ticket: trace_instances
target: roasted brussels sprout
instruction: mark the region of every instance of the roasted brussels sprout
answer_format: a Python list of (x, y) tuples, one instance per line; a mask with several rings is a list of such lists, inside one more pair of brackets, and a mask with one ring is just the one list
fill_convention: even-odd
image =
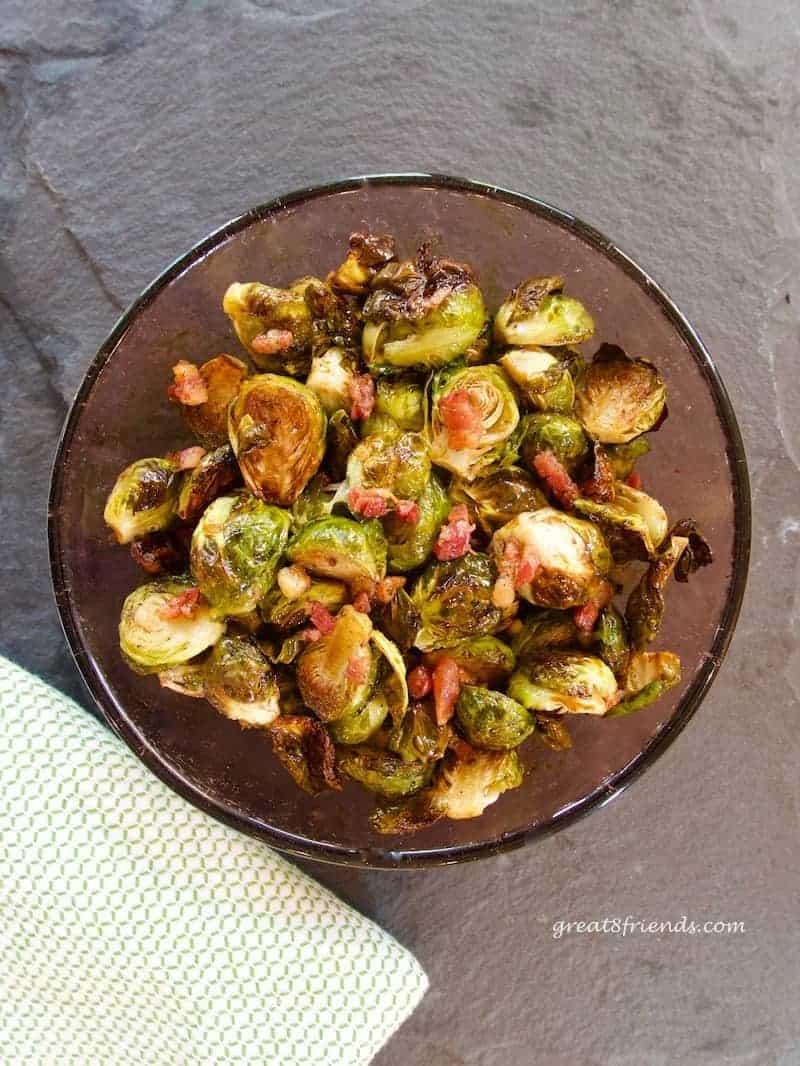
[(678, 656), (670, 652), (645, 652), (637, 651), (632, 654), (626, 671), (625, 686), (622, 700), (608, 712), (608, 717), (622, 717), (649, 706), (667, 690), (679, 682), (681, 678), (681, 665)]
[(431, 411), (430, 444), (432, 461), (467, 481), (471, 481), (498, 463), (511, 463), (516, 456), (515, 433), (520, 417), (513, 390), (504, 372), (495, 365), (457, 366), (445, 368), (434, 376), (431, 388)]
[(373, 290), (362, 309), (365, 321), (362, 339), (363, 354), (367, 365), (377, 373), (413, 368), (437, 368), (463, 355), (478, 339), (484, 328), (487, 317), (482, 295), (468, 266), (432, 256), (424, 247), (413, 262), (391, 263), (382, 269), (373, 281)]
[(370, 283), (379, 269), (395, 257), (395, 239), (389, 235), (375, 235), (367, 233), (353, 233), (349, 240), (349, 252), (344, 262), (328, 276), (327, 281), (333, 288), (354, 295), (364, 295), (369, 291)]
[(338, 410), (328, 419), (326, 451), (324, 461), (324, 469), (336, 483), (346, 479), (347, 465), (351, 453), (358, 443), (359, 438), (352, 420), (344, 410)]
[(241, 475), (230, 445), (224, 444), (215, 450), (204, 455), (198, 464), (184, 473), (176, 508), (177, 516), (183, 521), (191, 523), (198, 519), (209, 504), (218, 497), (241, 483)]
[(418, 578), (411, 593), (411, 599), (422, 621), (415, 642), (416, 647), (423, 651), (452, 646), (466, 637), (496, 632), (510, 616), (492, 603), (492, 596), (495, 574), (489, 558), (481, 553), (473, 553), (456, 560), (429, 565)]
[(172, 369), (176, 380), (168, 389), (169, 398), (180, 406), (184, 423), (205, 449), (213, 450), (228, 442), (228, 408), (249, 373), (245, 363), (224, 353), (197, 367), (186, 361), (181, 361)]
[(431, 475), (416, 501), (419, 514), (416, 522), (405, 521), (392, 511), (382, 521), (387, 544), (389, 570), (393, 573), (406, 573), (422, 565), (430, 555), (440, 528), (447, 518), (450, 510), (450, 502), (443, 486), (435, 475)]
[(626, 443), (654, 428), (664, 414), (666, 407), (666, 388), (655, 367), (646, 360), (629, 358), (619, 347), (605, 344), (599, 349), (591, 363), (583, 369), (576, 384), (575, 414), (588, 434), (603, 443), (614, 444)]
[(384, 693), (377, 688), (365, 703), (357, 710), (329, 723), (329, 733), (337, 745), (356, 745), (363, 744), (378, 732), (389, 714), (389, 704)]
[(114, 533), (118, 543), (127, 544), (150, 533), (166, 529), (175, 519), (180, 480), (177, 466), (169, 460), (158, 458), (146, 458), (131, 464), (118, 477), (108, 497), (104, 512), (104, 520)]
[(317, 397), (308, 387), (283, 376), (272, 374), (261, 374), (246, 380), (230, 409), (229, 418), (230, 440), (247, 486), (253, 494), (264, 500), (284, 506), (291, 505), (320, 466), (324, 454), (326, 441), (326, 417)]
[(386, 696), (388, 705), (394, 721), (399, 721), (405, 713), (409, 703), (409, 694), (406, 676), (406, 669), (404, 659), (397, 645), (378, 629), (373, 628), (371, 635), (371, 640), (376, 650), (386, 661), (391, 672), (382, 683), (382, 690)]
[(608, 604), (601, 612), (593, 633), (593, 638), (597, 645), (598, 654), (618, 678), (624, 675), (628, 665), (630, 646), (626, 623), (623, 618), (613, 605)]
[(388, 741), (388, 748), (406, 762), (420, 761), (427, 762), (434, 762), (442, 758), (452, 735), (451, 727), (438, 725), (430, 707), (424, 703), (418, 702), (411, 705), (393, 728)]
[(494, 331), (496, 342), (510, 346), (531, 347), (555, 347), (580, 343), (591, 338), (594, 332), (594, 320), (579, 301), (563, 294), (564, 279), (560, 277), (542, 277), (528, 280), (512, 291), (495, 316)]
[(158, 671), (158, 679), (161, 687), (165, 688), (191, 698), (202, 698), (205, 694), (205, 663), (187, 663), (169, 667)]
[(570, 349), (514, 348), (504, 354), (498, 362), (528, 400), (541, 411), (568, 413), (572, 410), (575, 394), (574, 384), (570, 368), (578, 362), (580, 357)]
[(384, 377), (377, 380), (374, 413), (378, 416), (387, 416), (401, 431), (420, 432), (424, 428), (425, 418), (425, 397), (423, 384), (411, 375), (402, 375), (397, 377)]
[(408, 651), (414, 644), (421, 625), (421, 619), (418, 609), (405, 589), (400, 588), (388, 604), (378, 604), (373, 611), (373, 616), (377, 625), (393, 640), (402, 651)]
[(347, 465), (347, 483), (351, 493), (355, 490), (358, 499), (362, 492), (382, 494), (390, 505), (396, 498), (415, 500), (424, 492), (430, 478), (431, 464), (426, 445), (420, 434), (404, 433), (399, 436), (389, 439), (376, 435), (367, 437), (358, 444), (350, 454)]
[(433, 768), (432, 763), (421, 761), (405, 761), (392, 753), (368, 747), (342, 747), (337, 753), (337, 769), (343, 774), (377, 795), (390, 799), (398, 799), (418, 791), (426, 785), (430, 779)]
[(573, 418), (566, 415), (550, 413), (539, 413), (526, 416), (523, 420), (521, 431), (521, 452), (525, 461), (531, 469), (535, 469), (534, 464), (535, 457), (544, 452), (552, 452), (567, 472), (572, 473), (589, 453), (589, 443), (579, 423)]
[(560, 650), (542, 653), (525, 659), (512, 676), (508, 688), (508, 695), (529, 710), (578, 714), (603, 715), (619, 701), (620, 695), (616, 679), (610, 668), (599, 658), (583, 653)]
[(273, 753), (302, 790), (314, 796), (325, 789), (341, 789), (341, 782), (336, 770), (335, 749), (327, 730), (319, 721), (304, 715), (283, 715), (272, 723), (269, 732)]
[(515, 593), (534, 604), (563, 610), (607, 597), (608, 586), (607, 575), (611, 566), (611, 557), (601, 531), (591, 523), (550, 508), (545, 508), (521, 514), (495, 532), (490, 548), (499, 574), (493, 601), (501, 607), (510, 605)]
[(556, 609), (538, 609), (519, 624), (519, 629), (513, 634), (511, 646), (516, 658), (520, 660), (548, 649), (575, 646), (579, 637), (579, 632), (570, 612)]
[(449, 497), (454, 504), (463, 503), (467, 505), (471, 520), (476, 524), (486, 536), (491, 536), (492, 532), (522, 512), (531, 511), (547, 506), (547, 499), (526, 471), (516, 466), (510, 466), (469, 482), (454, 478), (449, 490)]
[(324, 350), (313, 357), (306, 384), (317, 396), (322, 407), (330, 415), (341, 409), (349, 410), (351, 401), (351, 387), (357, 373), (357, 361), (352, 353), (340, 347), (333, 346)]
[(513, 671), (515, 664), (515, 655), (511, 648), (501, 640), (491, 635), (484, 635), (461, 640), (445, 649), (428, 652), (424, 655), (425, 664), (434, 668), (444, 655), (453, 660), (457, 665), (462, 678), (469, 684), (484, 686), (496, 686), (505, 683)]
[(272, 586), (280, 557), (288, 540), (291, 520), (287, 512), (244, 493), (219, 497), (207, 508), (194, 531), (191, 546), (191, 571), (197, 585), (217, 616), (230, 615), (245, 615), (254, 610)]
[(625, 482), (630, 476), (638, 459), (650, 452), (650, 442), (646, 436), (639, 436), (624, 444), (607, 445), (605, 449), (607, 455), (612, 466), (615, 481)]
[(386, 541), (379, 521), (357, 522), (351, 519), (332, 516), (314, 520), (303, 526), (289, 543), (286, 553), (290, 561), (299, 565), (313, 574), (350, 583), (362, 580), (380, 581), (386, 574)]
[(362, 614), (349, 605), (341, 608), (331, 632), (308, 644), (297, 660), (296, 666), (298, 687), (305, 703), (324, 721), (334, 721), (354, 713), (361, 708), (370, 696), (376, 679), (377, 663), (371, 647), (372, 624), (368, 615)]
[(313, 317), (306, 299), (306, 292), (310, 285), (322, 286), (317, 279), (306, 277), (295, 282), (286, 290), (255, 282), (230, 284), (224, 296), (223, 309), (230, 319), (239, 339), (260, 369), (295, 376), (305, 376), (309, 369), (313, 331)]
[(207, 604), (203, 603), (196, 588), (189, 578), (180, 577), (155, 581), (141, 586), (128, 595), (123, 605), (119, 628), (120, 649), (130, 666), (138, 673), (156, 673), (172, 666), (186, 663), (216, 643), (225, 633), (225, 623), (214, 619)]
[(632, 591), (628, 599), (625, 614), (633, 645), (637, 649), (642, 649), (654, 640), (660, 628), (665, 609), (664, 590), (668, 580), (678, 565), (682, 555), (687, 549), (689, 542), (688, 537), (674, 536), (669, 537), (665, 547), (653, 559), (637, 585)]
[(625, 559), (635, 558), (642, 559), (651, 559), (667, 535), (669, 527), (667, 515), (657, 500), (643, 492), (618, 482), (614, 487), (613, 500), (605, 503), (582, 497), (575, 500), (573, 505), (576, 512), (597, 522), (605, 532), (616, 558)]
[(283, 633), (289, 632), (307, 623), (311, 607), (315, 604), (320, 604), (333, 614), (349, 600), (348, 589), (341, 582), (322, 580), (312, 580), (307, 589), (300, 595), (291, 599), (286, 597), (279, 587), (273, 586), (262, 601), (260, 607), (262, 615), (265, 621)]
[(674, 571), (676, 580), (682, 583), (687, 582), (691, 574), (713, 562), (713, 555), (710, 545), (693, 519), (684, 519), (677, 522), (670, 532), (670, 538), (680, 538), (686, 541), (686, 545), (680, 554)]
[(456, 715), (459, 726), (466, 740), (475, 748), (493, 750), (509, 750), (515, 748), (535, 731), (535, 721), (527, 709), (504, 694), (481, 687), (467, 685), (462, 687), (456, 705)]
[(218, 641), (204, 667), (204, 694), (206, 699), (225, 716), (250, 726), (269, 726), (281, 713), (277, 679), (268, 661), (256, 645), (250, 639), (240, 636), (226, 635)]

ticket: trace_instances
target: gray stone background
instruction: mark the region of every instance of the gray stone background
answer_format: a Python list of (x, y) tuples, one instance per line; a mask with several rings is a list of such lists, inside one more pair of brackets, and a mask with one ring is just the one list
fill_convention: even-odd
[[(121, 311), (166, 263), (227, 218), (289, 189), (358, 172), (435, 170), (476, 177), (525, 191), (573, 211), (611, 235), (661, 281), (705, 337), (718, 362), (740, 418), (749, 455), (755, 508), (754, 556), (746, 605), (726, 663), (698, 718), (645, 777), (615, 804), (535, 847), (478, 864), (426, 872), (372, 873), (309, 865), (314, 875), (385, 926), (418, 955), (431, 977), (431, 991), (413, 1018), (376, 1059), (378, 1066), (649, 1066), (798, 1063), (798, 667), (800, 310), (800, 12), (796, 0), (568, 0), (558, 3), (360, 0), (258, 2), (252, 0), (3, 0), (0, 24), (0, 292), (2, 530), (0, 636), (3, 651), (88, 704), (62, 640), (51, 599), (44, 532), (48, 471), (62, 419), (87, 364)], [(745, 922), (745, 933), (716, 936), (573, 934), (553, 939), (553, 922), (619, 916), (663, 920), (683, 916)]]

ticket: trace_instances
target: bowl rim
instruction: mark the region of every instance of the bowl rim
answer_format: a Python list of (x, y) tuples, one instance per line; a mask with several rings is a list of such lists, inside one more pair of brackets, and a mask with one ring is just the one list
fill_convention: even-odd
[[(164, 783), (209, 815), (292, 856), (340, 865), (388, 869), (437, 866), (485, 858), (547, 836), (567, 826), (620, 795), (668, 748), (697, 710), (719, 670), (737, 622), (747, 580), (751, 534), (751, 502), (746, 455), (740, 429), (725, 386), (709, 352), (697, 331), (665, 292), (642, 267), (597, 229), (563, 210), (537, 198), (490, 183), (436, 173), (412, 172), (361, 175), (305, 187), (255, 206), (218, 227), (166, 267), (123, 312), (86, 371), (65, 419), (54, 458), (51, 476), (47, 527), (52, 586), (62, 629), (79, 672), (107, 724)], [(671, 719), (632, 760), (583, 798), (543, 823), (476, 843), (418, 849), (356, 848), (322, 842), (276, 828), (208, 796), (139, 737), (107, 685), (101, 670), (81, 640), (65, 573), (58, 518), (63, 486), (64, 457), (68, 454), (83, 406), (105, 364), (134, 320), (172, 280), (231, 236), (292, 205), (370, 185), (393, 185), (443, 188), (478, 194), (528, 210), (570, 231), (618, 264), (658, 305), (690, 349), (709, 386), (726, 438), (733, 483), (734, 537), (732, 573), (723, 614), (710, 651)]]

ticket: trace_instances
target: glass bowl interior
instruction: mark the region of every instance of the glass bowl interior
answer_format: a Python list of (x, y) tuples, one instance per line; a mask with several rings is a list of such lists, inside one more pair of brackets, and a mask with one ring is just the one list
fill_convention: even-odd
[[(54, 468), (49, 524), (53, 579), (61, 618), (80, 671), (109, 723), (164, 781), (208, 812), (284, 850), (329, 861), (381, 867), (462, 861), (511, 847), (551, 831), (618, 794), (675, 736), (697, 707), (718, 668), (735, 623), (746, 577), (750, 529), (747, 471), (739, 430), (718, 374), (696, 333), (651, 279), (598, 232), (563, 213), (528, 197), (465, 181), (424, 174), (356, 179), (298, 193), (255, 209), (213, 234), (166, 270), (120, 320), (87, 373), (66, 423)], [(662, 501), (672, 520), (690, 515), (698, 521), (712, 543), (716, 561), (685, 585), (672, 584), (659, 646), (678, 652), (683, 664), (683, 681), (649, 709), (622, 720), (571, 719), (574, 748), (558, 754), (530, 741), (522, 750), (528, 771), (522, 788), (506, 793), (477, 820), (441, 822), (415, 836), (383, 837), (368, 828), (372, 799), (354, 785), (312, 799), (300, 792), (274, 759), (264, 735), (241, 729), (204, 704), (159, 688), (156, 679), (136, 676), (122, 662), (117, 645), (117, 623), (123, 598), (143, 577), (125, 550), (111, 544), (101, 516), (105, 498), (118, 472), (136, 457), (162, 454), (189, 440), (165, 394), (171, 365), (181, 357), (200, 362), (223, 351), (242, 355), (220, 303), (230, 281), (258, 279), (283, 284), (302, 274), (324, 274), (338, 263), (351, 231), (364, 228), (395, 233), (401, 252), (410, 253), (425, 239), (438, 238), (446, 254), (472, 263), (491, 307), (519, 280), (537, 274), (564, 274), (570, 291), (590, 308), (598, 327), (588, 355), (603, 341), (654, 359), (669, 386), (669, 416), (653, 439), (653, 450), (639, 465), (646, 486)]]

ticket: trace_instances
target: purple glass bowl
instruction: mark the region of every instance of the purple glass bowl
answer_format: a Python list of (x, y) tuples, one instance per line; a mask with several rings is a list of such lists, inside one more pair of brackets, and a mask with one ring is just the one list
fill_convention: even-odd
[[(478, 183), (434, 175), (389, 175), (353, 179), (301, 191), (254, 209), (217, 230), (170, 266), (123, 315), (91, 364), (67, 419), (55, 461), (50, 497), (49, 542), (55, 595), (63, 626), (80, 672), (108, 723), (162, 780), (201, 809), (283, 851), (330, 862), (377, 867), (420, 866), (471, 860), (514, 847), (558, 829), (616, 796), (662, 752), (692, 716), (716, 674), (732, 634), (746, 582), (750, 536), (750, 499), (745, 454), (734, 413), (712, 359), (690, 324), (647, 274), (596, 230), (533, 198)], [(181, 356), (200, 362), (223, 351), (242, 355), (220, 303), (229, 282), (256, 279), (282, 284), (302, 274), (324, 274), (338, 263), (350, 232), (365, 227), (396, 234), (401, 252), (410, 253), (426, 238), (438, 236), (447, 255), (472, 263), (491, 307), (519, 280), (537, 274), (565, 274), (569, 292), (587, 304), (598, 324), (592, 349), (604, 340), (655, 360), (668, 384), (670, 413), (639, 469), (672, 518), (695, 517), (713, 544), (716, 561), (685, 586), (671, 585), (666, 620), (658, 645), (680, 654), (684, 680), (653, 706), (631, 717), (606, 721), (583, 717), (572, 718), (573, 750), (557, 754), (531, 741), (522, 750), (528, 771), (523, 786), (504, 795), (478, 819), (442, 822), (411, 837), (384, 837), (372, 833), (367, 820), (373, 799), (355, 785), (313, 799), (300, 792), (274, 759), (263, 734), (243, 730), (205, 705), (159, 688), (157, 681), (130, 673), (117, 650), (117, 623), (123, 598), (144, 577), (124, 550), (111, 544), (102, 519), (104, 500), (118, 472), (136, 457), (162, 454), (187, 442), (177, 411), (164, 398), (171, 365)]]

